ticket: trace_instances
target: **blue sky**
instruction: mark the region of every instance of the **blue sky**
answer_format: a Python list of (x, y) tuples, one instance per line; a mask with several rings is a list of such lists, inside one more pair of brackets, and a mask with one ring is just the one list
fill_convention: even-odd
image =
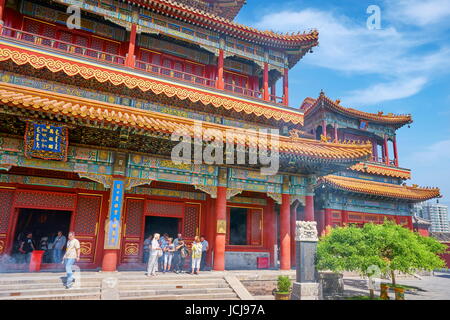
[[(450, 205), (450, 11), (450, 0), (276, 0), (248, 0), (235, 21), (261, 29), (284, 32), (308, 31), (313, 28), (318, 29), (320, 45), (302, 59), (290, 72), (290, 103), (297, 108), (306, 96), (317, 97), (322, 88), (331, 99), (341, 99), (342, 105), (370, 112), (382, 111), (402, 114), (411, 113), (414, 121), (410, 128), (404, 127), (397, 131), (400, 167), (412, 169), (412, 179), (407, 183), (440, 187), (444, 198), (439, 201)], [(366, 11), (369, 5), (378, 5), (381, 10), (381, 30), (369, 30), (365, 24), (370, 15)]]

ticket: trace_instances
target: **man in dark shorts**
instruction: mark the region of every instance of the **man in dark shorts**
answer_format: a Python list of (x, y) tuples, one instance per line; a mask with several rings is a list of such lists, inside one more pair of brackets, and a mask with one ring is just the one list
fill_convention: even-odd
[(26, 237), (21, 243), (19, 248), (19, 252), (21, 253), (23, 257), (22, 259), (23, 263), (27, 263), (27, 265), (30, 261), (31, 255), (34, 250), (36, 250), (36, 247), (33, 241), (32, 237), (32, 233), (28, 233)]

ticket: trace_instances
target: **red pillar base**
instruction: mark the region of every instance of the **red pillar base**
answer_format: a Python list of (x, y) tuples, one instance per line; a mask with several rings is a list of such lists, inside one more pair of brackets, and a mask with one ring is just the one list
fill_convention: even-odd
[(119, 250), (104, 249), (104, 253), (102, 263), (102, 271), (109, 272), (116, 271), (117, 269), (117, 264), (118, 260)]
[(214, 266), (213, 270), (218, 271), (224, 271), (225, 269), (225, 234), (217, 234), (215, 240), (214, 264)]

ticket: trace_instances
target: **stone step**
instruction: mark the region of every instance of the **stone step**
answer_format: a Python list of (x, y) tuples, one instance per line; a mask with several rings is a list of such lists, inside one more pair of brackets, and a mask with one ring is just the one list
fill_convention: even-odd
[(142, 280), (143, 278), (148, 279), (162, 279), (169, 280), (190, 279), (208, 279), (212, 280), (217, 279), (215, 280), (223, 279), (223, 276), (211, 275), (203, 275), (205, 276), (200, 275), (180, 274), (167, 274), (157, 273), (156, 276), (147, 277), (145, 273), (141, 273), (143, 274), (133, 276), (121, 275), (120, 274), (117, 278), (124, 280)]
[(135, 280), (119, 279), (119, 284), (129, 285), (150, 284), (187, 284), (204, 283), (213, 285), (226, 283), (225, 279), (194, 279), (190, 278), (186, 279), (185, 278), (175, 279), (166, 279), (158, 278), (146, 277), (139, 280)]
[(193, 289), (216, 288), (229, 288), (229, 285), (225, 283), (221, 283), (217, 284), (213, 283), (189, 283), (181, 282), (183, 283), (169, 284), (162, 283), (154, 284), (138, 284), (132, 285), (119, 283), (118, 290), (155, 290), (162, 289), (160, 290), (175, 289)]
[[(14, 284), (7, 284), (5, 285), (1, 284), (0, 287), (0, 292), (7, 290), (19, 290), (17, 291), (24, 289), (24, 290), (29, 289), (47, 289), (58, 288), (63, 286), (63, 283), (61, 281), (57, 283), (36, 283)], [(81, 288), (99, 288), (101, 284), (102, 283), (98, 281), (96, 282), (89, 282), (83, 281), (80, 285)]]
[(10, 290), (4, 290), (0, 291), (0, 297), (26, 296), (49, 295), (65, 295), (70, 291), (71, 294), (91, 294), (96, 292), (100, 292), (100, 287), (94, 288), (78, 288), (74, 287), (70, 289), (66, 289), (65, 287), (61, 286), (59, 288), (49, 289), (50, 288), (38, 289), (32, 289)]
[(83, 293), (74, 293), (70, 292), (74, 289), (70, 289), (64, 294), (60, 294), (56, 295), (52, 294), (48, 294), (26, 295), (16, 296), (0, 297), (0, 300), (100, 300), (100, 291), (96, 291)]
[(230, 292), (228, 293), (219, 293), (213, 294), (209, 293), (203, 294), (191, 294), (175, 295), (171, 294), (165, 295), (159, 295), (137, 296), (129, 296), (121, 297), (122, 300), (240, 300), (234, 292)]
[[(0, 280), (0, 286), (7, 285), (21, 285), (34, 284), (39, 285), (37, 284), (50, 285), (48, 284), (54, 285), (63, 284), (62, 279), (58, 278), (40, 279), (16, 279), (4, 280)], [(80, 280), (83, 282), (92, 282), (101, 283), (101, 279), (93, 278), (84, 278), (84, 277)], [(80, 278), (75, 277), (75, 279), (80, 279)]]
[(120, 297), (129, 297), (150, 296), (173, 295), (179, 295), (204, 294), (210, 294), (229, 293), (233, 293), (232, 289), (228, 287), (229, 288), (207, 288), (185, 289), (166, 289), (144, 290), (119, 290)]

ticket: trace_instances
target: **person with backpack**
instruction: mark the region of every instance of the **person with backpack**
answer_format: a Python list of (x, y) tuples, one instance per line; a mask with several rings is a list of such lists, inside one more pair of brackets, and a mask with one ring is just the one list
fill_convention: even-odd
[(177, 274), (182, 272), (185, 262), (185, 260), (189, 253), (185, 243), (184, 240), (181, 239), (181, 235), (178, 236), (180, 237), (176, 239), (177, 241), (176, 240), (177, 245), (175, 247), (175, 252), (176, 260), (174, 266), (174, 270)]

